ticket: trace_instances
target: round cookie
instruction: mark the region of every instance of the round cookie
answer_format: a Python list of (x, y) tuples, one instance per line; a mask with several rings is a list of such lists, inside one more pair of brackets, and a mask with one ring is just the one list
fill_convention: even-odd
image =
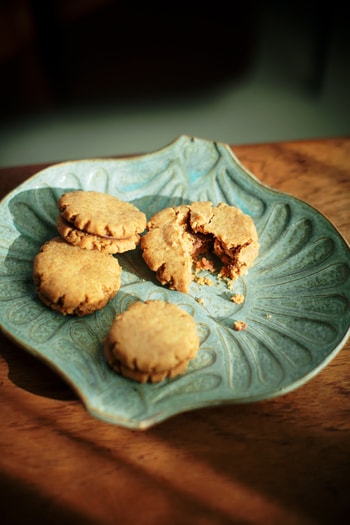
[(33, 264), (33, 278), (39, 299), (48, 307), (65, 315), (68, 314), (82, 316), (89, 314), (104, 307), (110, 299), (114, 297), (119, 290), (122, 270), (116, 258), (111, 255), (97, 251), (88, 251), (68, 243), (60, 237), (55, 237), (42, 246), (39, 253), (35, 256)]
[(121, 253), (135, 248), (140, 243), (140, 235), (146, 228), (146, 215), (130, 203), (121, 200), (114, 196), (102, 192), (78, 190), (63, 194), (58, 201), (58, 206), (60, 213), (57, 222), (57, 228), (60, 234), (70, 243), (86, 249), (95, 249), (109, 253)]
[(196, 356), (199, 346), (199, 339), (195, 322), (192, 316), (174, 304), (158, 300), (151, 300), (144, 302), (138, 301), (130, 306), (127, 310), (116, 316), (104, 341), (104, 355), (110, 367), (117, 372), (126, 377), (142, 383), (163, 381), (167, 377), (171, 378), (183, 372), (187, 368), (189, 361)]
[(142, 256), (150, 269), (156, 272), (156, 276), (160, 283), (182, 292), (188, 292), (190, 284), (194, 277), (193, 266), (201, 267), (198, 257), (213, 252), (221, 262), (220, 275), (233, 280), (247, 272), (254, 262), (259, 250), (258, 236), (253, 220), (237, 208), (223, 203), (215, 206), (210, 202), (195, 202), (191, 204), (163, 209), (152, 217), (147, 224), (147, 232), (141, 239)]

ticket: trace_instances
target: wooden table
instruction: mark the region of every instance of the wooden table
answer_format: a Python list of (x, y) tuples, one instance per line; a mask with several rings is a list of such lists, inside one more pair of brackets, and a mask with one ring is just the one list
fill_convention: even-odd
[[(321, 373), (298, 390), (276, 399), (248, 405), (207, 408), (176, 416), (146, 431), (135, 431), (107, 424), (88, 415), (80, 401), (68, 386), (43, 364), (4, 337), (0, 335), (0, 522), (5, 524), (34, 523), (99, 525), (109, 524), (216, 525), (221, 524), (266, 525), (343, 524), (350, 521), (350, 375), (349, 342)], [(305, 200), (325, 214), (346, 237), (350, 239), (350, 139), (338, 139), (286, 142), (232, 147), (239, 159), (266, 184)], [(23, 166), (0, 170), (0, 197), (44, 166)]]

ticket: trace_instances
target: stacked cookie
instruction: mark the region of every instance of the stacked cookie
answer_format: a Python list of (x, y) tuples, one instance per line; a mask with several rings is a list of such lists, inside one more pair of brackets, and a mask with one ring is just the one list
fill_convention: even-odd
[(146, 228), (146, 216), (133, 205), (108, 194), (92, 191), (76, 191), (62, 195), (58, 202), (60, 214), (57, 221), (57, 227), (58, 231), (66, 241), (75, 246), (90, 250), (96, 250), (111, 254), (122, 253), (134, 249), (140, 243), (140, 235)]
[(102, 308), (115, 296), (119, 289), (122, 270), (117, 259), (112, 254), (121, 253), (134, 248), (140, 241), (140, 234), (144, 231), (146, 223), (146, 215), (131, 204), (110, 195), (93, 191), (76, 191), (63, 194), (58, 201), (59, 216), (57, 222), (57, 229), (61, 235), (45, 243), (34, 259), (33, 276), (38, 296), (45, 305), (63, 314), (83, 316)]

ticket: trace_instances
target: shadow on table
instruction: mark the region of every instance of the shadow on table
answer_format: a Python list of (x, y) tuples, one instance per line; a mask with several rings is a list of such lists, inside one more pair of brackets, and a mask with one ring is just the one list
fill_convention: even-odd
[(8, 368), (8, 377), (16, 386), (36, 395), (58, 400), (78, 400), (77, 396), (67, 383), (56, 373), (50, 369), (47, 365), (19, 347), (19, 346), (10, 340), (8, 340), (4, 334), (0, 333), (0, 356), (6, 361)]
[(35, 487), (22, 480), (12, 478), (10, 474), (1, 472), (0, 469), (0, 493), (1, 491), (0, 506), (1, 522), (5, 525), (14, 525), (26, 523), (29, 525), (40, 524), (60, 525), (64, 524), (85, 525), (99, 525), (100, 521), (96, 519), (92, 519), (74, 509), (69, 508), (67, 504), (63, 505), (60, 501), (54, 502), (50, 495), (39, 493)]

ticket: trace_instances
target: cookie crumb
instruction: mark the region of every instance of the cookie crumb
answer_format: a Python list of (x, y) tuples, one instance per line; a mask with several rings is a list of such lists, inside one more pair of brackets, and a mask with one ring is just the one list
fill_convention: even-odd
[(203, 285), (212, 286), (214, 285), (214, 283), (210, 278), (202, 276), (195, 276), (193, 280), (199, 284), (199, 285)]
[(231, 301), (235, 303), (236, 304), (241, 304), (243, 303), (245, 299), (244, 295), (240, 294), (235, 294), (231, 297)]
[(242, 331), (247, 329), (247, 323), (246, 323), (242, 321), (235, 321), (233, 324), (233, 329), (236, 331)]
[(203, 299), (204, 298), (197, 298), (196, 301), (203, 306), (205, 305), (205, 303)]
[(233, 280), (227, 280), (227, 288), (230, 290), (232, 290), (235, 284), (235, 281)]
[(265, 318), (266, 316), (266, 319), (271, 319), (272, 317), (272, 315), (270, 314), (266, 314)]

